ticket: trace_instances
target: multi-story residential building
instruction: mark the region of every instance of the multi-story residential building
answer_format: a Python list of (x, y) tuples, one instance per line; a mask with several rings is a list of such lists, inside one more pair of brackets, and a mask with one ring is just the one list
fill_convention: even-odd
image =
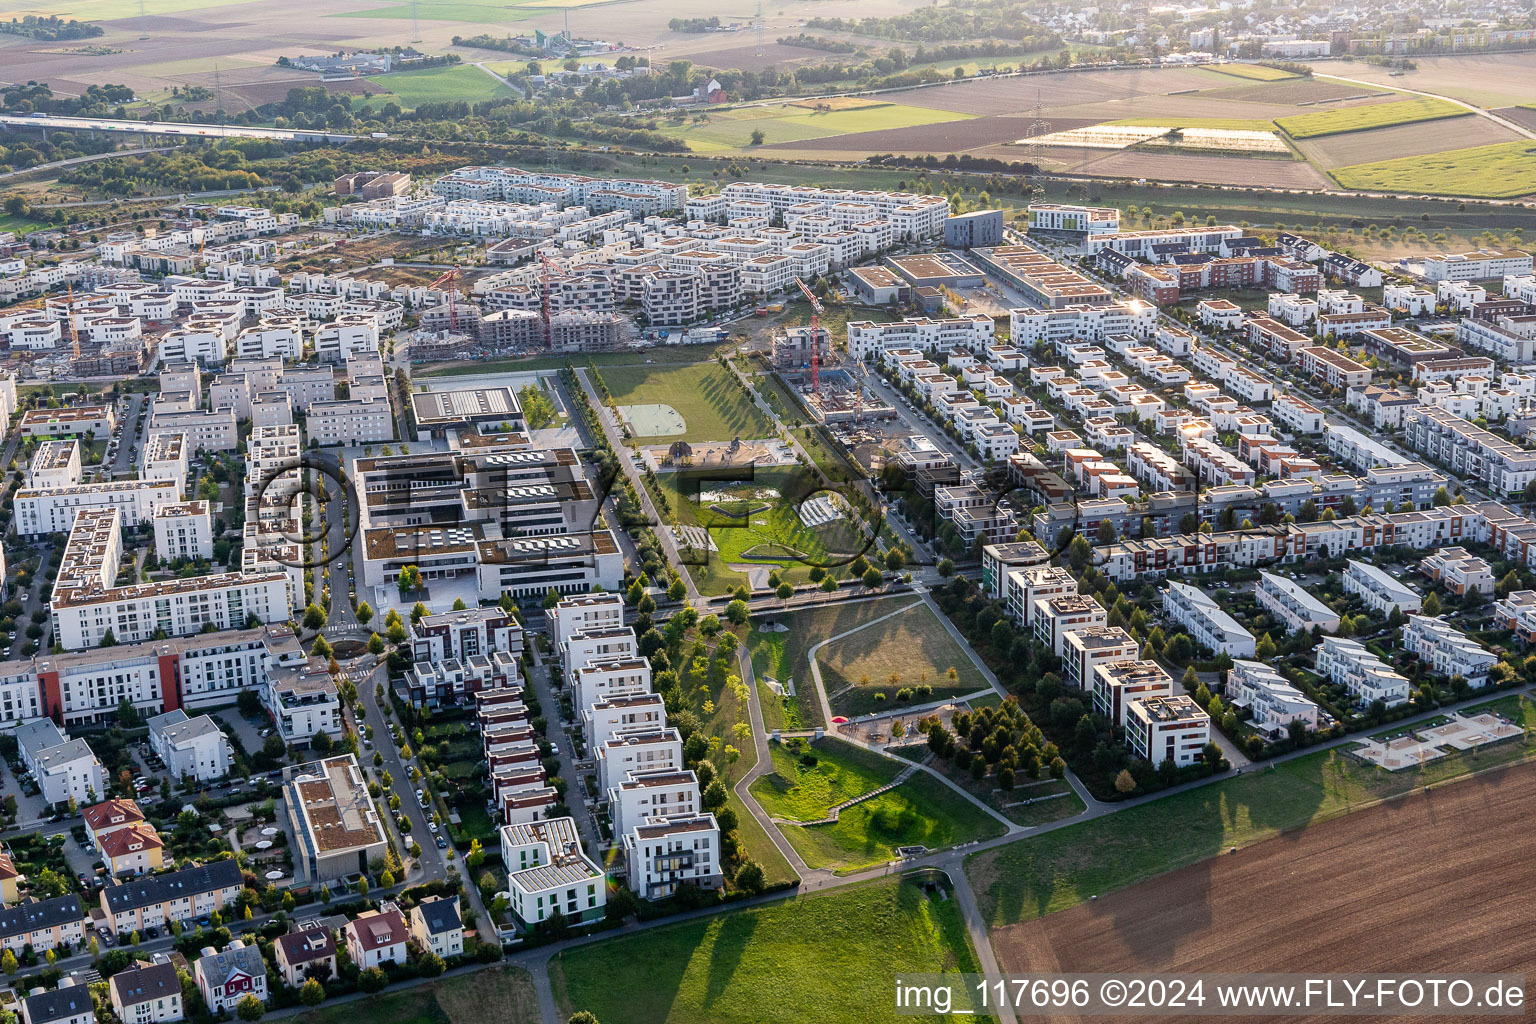
[(1178, 767), (1184, 767), (1204, 760), (1204, 748), (1210, 741), (1210, 716), (1188, 695), (1178, 694), (1130, 701), (1126, 704), (1125, 725), (1127, 743), (1135, 755), (1155, 765), (1171, 761)]
[(606, 901), (606, 880), (604, 871), (583, 852), (580, 836), (572, 817), (561, 817), (503, 826), (500, 830), (501, 855), (507, 871), (512, 913), (522, 928), (529, 929), (557, 913), (572, 922), (582, 922), (602, 917)]
[(95, 1020), (94, 1006), (88, 986), (78, 985), (73, 977), (65, 977), (60, 979), (57, 989), (47, 991), (37, 988), (20, 1000), (20, 1020), (25, 1024), (92, 1024)]
[(24, 902), (0, 911), (0, 946), (19, 957), (27, 950), (47, 950), (78, 946), (84, 942), (84, 928), (89, 919), (82, 909), (79, 898), (73, 892), (62, 896)]
[(1217, 653), (1225, 653), (1235, 658), (1253, 657), (1256, 640), (1251, 633), (1218, 606), (1215, 600), (1198, 588), (1171, 580), (1163, 594), (1163, 613), (1173, 622), (1184, 629), (1196, 642)]
[(623, 841), (627, 883), (635, 892), (649, 899), (661, 899), (674, 894), (680, 885), (690, 885), (703, 889), (717, 889), (723, 884), (719, 849), (720, 831), (713, 813), (703, 813), (650, 818), (626, 832)]
[(156, 829), (149, 822), (141, 821), (98, 835), (96, 846), (109, 875), (116, 877), (145, 874), (162, 868), (164, 843)]
[(615, 835), (623, 835), (633, 827), (653, 817), (696, 813), (700, 811), (700, 788), (695, 774), (689, 770), (657, 770), (631, 773), (606, 793)]
[(324, 982), (336, 977), (338, 967), (337, 946), (333, 933), (318, 921), (309, 921), (301, 924), (292, 931), (279, 936), (273, 941), (273, 955), (280, 976), (285, 984), (296, 990), (312, 977)]
[(221, 778), (229, 773), (232, 761), (232, 750), (228, 738), (209, 715), (190, 716), (179, 708), (148, 720), (150, 748), (165, 763), (167, 775), (176, 779), (192, 779), (200, 782)]
[(388, 848), (388, 841), (354, 755), (342, 755), (288, 769), (284, 781), (284, 804), (289, 834), (294, 842), (295, 878), (312, 884), (365, 872), (371, 857), (384, 855)]
[(137, 803), (132, 799), (114, 798), (82, 809), (81, 814), (84, 822), (87, 838), (93, 845), (98, 845), (101, 838), (113, 831), (144, 822), (145, 818)]
[(1131, 702), (1172, 695), (1174, 691), (1172, 677), (1155, 661), (1123, 660), (1096, 665), (1091, 683), (1094, 710), (1118, 726), (1125, 727), (1127, 708)]
[(1495, 585), (1491, 566), (1483, 559), (1470, 553), (1464, 548), (1458, 546), (1437, 549), (1424, 557), (1419, 564), (1420, 571), (1458, 596), (1474, 591), (1490, 596), (1494, 593)]
[(1536, 642), (1536, 591), (1522, 590), (1511, 592), (1493, 605), (1493, 618), (1496, 628), (1511, 630), (1521, 639), (1528, 643)]
[(606, 699), (624, 695), (650, 693), (652, 674), (649, 660), (645, 658), (616, 658), (591, 661), (576, 668), (572, 675), (575, 706), (582, 708), (591, 707)]
[(395, 904), (386, 902), (375, 910), (366, 911), (347, 923), (342, 932), (347, 950), (353, 962), (361, 969), (381, 966), (386, 963), (405, 964), (407, 956), (407, 941), (410, 936), (410, 928), (404, 916)]
[(1339, 628), (1339, 614), (1309, 593), (1297, 582), (1289, 578), (1262, 571), (1254, 592), (1258, 603), (1285, 625), (1288, 631), (1310, 632), (1315, 629), (1330, 632)]
[[(157, 505), (151, 514), (157, 555), (162, 561), (173, 562), (180, 559), (189, 561), (213, 559), (213, 535), (211, 511), (209, 503), (200, 499), (188, 502), (175, 502)], [(124, 525), (130, 527), (134, 523), (125, 518)]]
[(344, 732), (340, 699), (335, 682), (322, 660), (315, 658), (300, 666), (275, 666), (269, 669), (260, 689), (262, 700), (279, 736), (287, 743), (308, 743), (317, 735), (322, 733), (334, 739), (340, 738)]
[(1517, 249), (1484, 248), (1462, 253), (1440, 253), (1425, 255), (1423, 262), (1425, 279), (1432, 282), (1484, 280), (1516, 275), (1524, 275), (1532, 273), (1532, 255)]
[(1302, 373), (1331, 387), (1341, 390), (1369, 384), (1372, 378), (1372, 369), (1336, 350), (1325, 346), (1309, 346), (1300, 349), (1297, 354), (1297, 363)]
[(1421, 599), (1416, 591), (1402, 583), (1387, 571), (1368, 562), (1350, 559), (1346, 571), (1340, 579), (1346, 593), (1359, 596), (1370, 609), (1388, 616), (1395, 608), (1406, 615), (1418, 613), (1421, 606)]
[(1405, 677), (1391, 669), (1359, 642), (1341, 637), (1327, 635), (1315, 653), (1315, 665), (1317, 672), (1344, 687), (1363, 706), (1380, 699), (1388, 708), (1408, 701), (1410, 685)]
[(1497, 656), (1439, 617), (1414, 615), (1409, 617), (1402, 639), (1403, 648), (1416, 656), (1433, 671), (1448, 678), (1459, 676), (1475, 689), (1487, 684), (1490, 670), (1498, 660)]
[(1404, 413), (1405, 444), (1449, 469), (1452, 473), (1488, 488), (1498, 495), (1517, 494), (1536, 478), (1536, 454), (1471, 423), (1450, 411), (1433, 406), (1419, 406)]
[(310, 405), (304, 426), (310, 439), (320, 446), (348, 445), (352, 446), (391, 441), (395, 436), (395, 422), (387, 393), (385, 396), (315, 402)]
[(1064, 656), (1066, 636), (1073, 631), (1107, 625), (1107, 612), (1094, 598), (1075, 595), (1044, 597), (1037, 599), (1030, 618), (1036, 639), (1058, 657)]
[(161, 480), (122, 480), (79, 483), (58, 487), (21, 489), (15, 495), (16, 532), (28, 537), (70, 532), (76, 517), (82, 511), (112, 508), (117, 510), (125, 527), (133, 528), (150, 519), (160, 507), (180, 503), (181, 493), (173, 482)]
[(78, 805), (92, 804), (106, 794), (108, 781), (104, 767), (83, 739), (67, 739), (51, 720), (44, 719), (19, 726), (11, 733), (16, 737), (21, 760), (37, 781), (43, 800), (49, 804), (60, 804), (73, 800)]
[(245, 883), (239, 866), (233, 859), (224, 859), (167, 873), (140, 877), (104, 888), (98, 897), (107, 924), (123, 937), (153, 927), (164, 927), (171, 922), (183, 922), (222, 910), (234, 900)]
[(1105, 626), (1074, 630), (1066, 634), (1064, 641), (1063, 670), (1064, 680), (1068, 685), (1092, 691), (1097, 667), (1124, 661), (1133, 661), (1139, 658), (1140, 648), (1134, 637), (1120, 627)]
[(459, 900), (457, 896), (447, 897), (438, 896), (425, 898), (410, 910), (410, 935), (423, 950), (437, 955), (445, 959), (461, 955), (464, 949), (464, 928), (459, 909)]
[(1056, 204), (1031, 204), (1028, 208), (1028, 232), (1082, 239), (1093, 235), (1112, 234), (1119, 231), (1119, 209)]
[(1227, 702), (1232, 708), (1249, 711), (1248, 722), (1271, 741), (1287, 734), (1293, 721), (1299, 721), (1307, 731), (1315, 731), (1328, 722), (1328, 715), (1270, 665), (1253, 661), (1237, 660), (1228, 674), (1226, 688)]
[(211, 947), (205, 947), (202, 955), (193, 965), (194, 978), (209, 1013), (219, 1015), (233, 1013), (244, 999), (253, 998), (265, 1005), (267, 998), (267, 971), (260, 949), (234, 938), (223, 951), (216, 951)]
[(123, 1024), (171, 1024), (184, 1019), (182, 991), (178, 974), (174, 965), (168, 961), (162, 962), (143, 962), (112, 975), (109, 986), (109, 998), (112, 1009)]

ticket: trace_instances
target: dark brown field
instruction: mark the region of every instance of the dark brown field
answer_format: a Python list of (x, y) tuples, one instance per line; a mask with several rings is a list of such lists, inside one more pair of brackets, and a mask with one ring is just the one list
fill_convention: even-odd
[[(1536, 969), (1536, 929), (1532, 928), (1532, 892), (1536, 890), (1536, 862), (1530, 855), (1530, 823), (1536, 811), (1536, 765), (1525, 764), (1299, 830), (1107, 895), (1092, 904), (993, 931), (993, 944), (1004, 972), (1414, 972), (1484, 971), (1532, 974)], [(1286, 1020), (1332, 1020), (1321, 1016)]]

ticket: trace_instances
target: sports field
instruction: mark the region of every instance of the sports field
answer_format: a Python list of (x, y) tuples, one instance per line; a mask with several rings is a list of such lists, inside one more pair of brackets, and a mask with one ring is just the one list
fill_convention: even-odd
[(1412, 97), (1403, 100), (1278, 118), (1275, 123), (1293, 138), (1299, 139), (1471, 115), (1466, 108), (1447, 101), (1426, 97)]
[(1398, 158), (1343, 167), (1329, 172), (1342, 187), (1369, 190), (1387, 190), (1496, 198), (1509, 198), (1536, 193), (1536, 142), (1524, 141), (1496, 144), (1427, 155)]
[[(471, 103), (515, 95), (508, 87), (480, 69), (472, 66), (459, 65), (414, 71), (393, 73), (370, 78), (370, 82), (386, 90), (403, 108), (412, 109), (422, 104), (460, 100)], [(387, 97), (377, 95), (370, 98), (370, 104), (377, 106), (387, 101)]]
[[(900, 615), (875, 623), (827, 644), (817, 653), (823, 680), (833, 711), (850, 717), (895, 707), (897, 690), (924, 685), (932, 687), (934, 699), (974, 692), (989, 685), (963, 648), (956, 642), (926, 603), (916, 603)], [(949, 669), (955, 669), (955, 681), (948, 679)]]
[(851, 133), (911, 127), (966, 119), (969, 115), (900, 104), (869, 101), (854, 105), (845, 101), (832, 103), (832, 110), (815, 110), (796, 103), (701, 112), (705, 120), (663, 127), (662, 132), (684, 140), (696, 152), (715, 152), (749, 148), (754, 130), (763, 132), (763, 145), (823, 138)]
[[(755, 439), (774, 436), (773, 426), (727, 369), (712, 361), (696, 363), (616, 366), (599, 368), (600, 373), (616, 404), (623, 406), (668, 405), (684, 418), (685, 428), (681, 435), (672, 434), (636, 437), (637, 441), (679, 439), (698, 442), (729, 441), (737, 437)], [(490, 82), (489, 77), (473, 68), (467, 69)]]
[[(585, 1009), (607, 1024), (855, 1024), (891, 1018), (891, 981), (894, 972), (974, 972), (978, 969), (956, 900), (944, 893), (929, 895), (917, 884), (885, 880), (713, 916), (563, 951), (550, 961), (549, 970), (561, 1018)], [(901, 1017), (905, 1020), (939, 1021), (939, 1017)]]

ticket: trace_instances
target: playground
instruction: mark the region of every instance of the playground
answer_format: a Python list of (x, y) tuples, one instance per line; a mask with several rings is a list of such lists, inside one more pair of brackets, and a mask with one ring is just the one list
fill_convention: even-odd
[(1522, 734), (1521, 728), (1492, 713), (1484, 712), (1474, 715), (1451, 714), (1446, 722), (1366, 739), (1361, 747), (1353, 751), (1356, 756), (1391, 771), (1416, 767), (1454, 752), (1475, 749), (1486, 744), (1513, 738)]

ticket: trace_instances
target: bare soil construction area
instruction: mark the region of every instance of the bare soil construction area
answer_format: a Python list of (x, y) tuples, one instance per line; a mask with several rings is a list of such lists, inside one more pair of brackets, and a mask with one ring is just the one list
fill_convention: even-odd
[[(1331, 820), (1207, 860), (1050, 916), (994, 930), (993, 942), (1003, 971), (1016, 973), (1220, 970), (1224, 972), (1533, 972), (1536, 968), (1536, 930), (1531, 929), (1530, 894), (1536, 883), (1536, 862), (1528, 856), (1530, 822), (1536, 811), (1536, 765), (1520, 765)], [(1334, 1018), (1318, 1016), (1287, 1019), (1324, 1021)]]

